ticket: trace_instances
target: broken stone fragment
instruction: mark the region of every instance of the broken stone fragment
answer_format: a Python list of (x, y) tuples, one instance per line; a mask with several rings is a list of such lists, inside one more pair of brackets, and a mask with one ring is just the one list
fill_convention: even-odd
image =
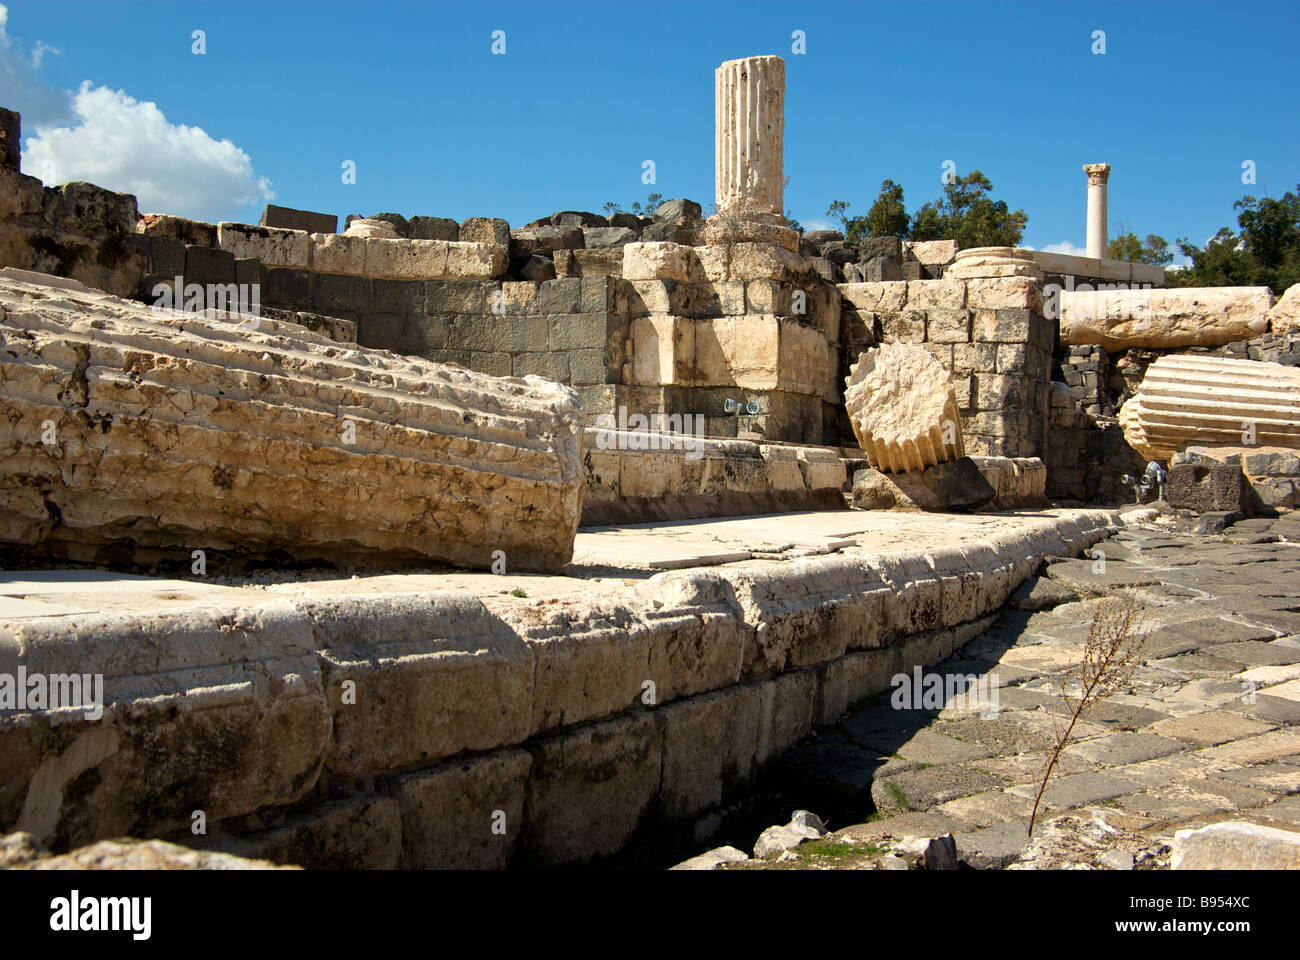
[(901, 473), (956, 460), (965, 455), (956, 401), (947, 370), (930, 352), (915, 344), (893, 343), (866, 351), (852, 367), (846, 382), (845, 402), (851, 425), (871, 466), (883, 472)]
[(907, 509), (934, 512), (964, 512), (979, 509), (994, 500), (996, 493), (970, 457), (963, 457), (957, 460), (906, 473), (886, 474), (871, 468), (854, 473), (851, 505), (853, 509)]
[(1176, 831), (1172, 847), (1171, 870), (1300, 870), (1300, 832), (1241, 822), (1214, 823), (1200, 829)]

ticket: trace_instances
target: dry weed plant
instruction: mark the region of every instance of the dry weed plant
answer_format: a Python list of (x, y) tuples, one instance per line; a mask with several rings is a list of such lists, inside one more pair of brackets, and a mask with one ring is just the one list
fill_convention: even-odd
[(1145, 623), (1149, 609), (1139, 593), (1145, 582), (1121, 590), (1108, 592), (1097, 605), (1085, 643), (1083, 659), (1079, 666), (1066, 672), (1062, 680), (1062, 701), (1069, 704), (1066, 691), (1071, 679), (1077, 676), (1080, 686), (1079, 697), (1065, 725), (1061, 726), (1057, 714), (1053, 712), (1054, 744), (1049, 748), (1046, 766), (1035, 800), (1028, 826), (1031, 835), (1048, 782), (1063, 752), (1072, 740), (1075, 727), (1081, 719), (1102, 702), (1129, 684), (1136, 668), (1142, 663), (1146, 640)]

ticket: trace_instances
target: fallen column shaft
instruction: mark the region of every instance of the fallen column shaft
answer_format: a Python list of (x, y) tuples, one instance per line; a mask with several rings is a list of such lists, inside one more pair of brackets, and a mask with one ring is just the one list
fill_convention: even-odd
[(500, 549), (510, 569), (555, 569), (569, 561), (580, 508), (580, 413), (574, 391), (538, 378), (497, 378), (375, 350), (348, 349), (295, 325), (251, 318), (240, 324), (156, 309), (86, 289), (57, 289), (0, 278), (0, 539), (36, 554), (96, 563), (114, 543), (155, 550), (217, 549), (263, 557), (280, 550), (296, 558), (391, 557), (486, 567)]
[(1300, 447), (1300, 371), (1280, 364), (1212, 357), (1174, 355), (1160, 358), (1148, 368), (1137, 393), (1121, 408), (1120, 419), (1128, 444), (1149, 460), (1167, 460), (1186, 444)]

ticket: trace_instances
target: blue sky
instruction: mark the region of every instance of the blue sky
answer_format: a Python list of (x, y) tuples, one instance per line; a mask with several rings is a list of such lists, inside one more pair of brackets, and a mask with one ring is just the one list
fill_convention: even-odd
[[(1028, 211), (1027, 246), (1083, 245), (1087, 162), (1110, 161), (1110, 225), (1202, 241), (1224, 225), (1235, 225), (1232, 204), (1245, 193), (1280, 195), (1300, 183), (1300, 152), (1295, 49), (1300, 3), (1108, 2), (721, 2), (418, 3), (414, 2), (79, 2), (3, 0), (8, 14), (0, 40), (0, 104), (24, 111), (24, 170), (140, 192), (143, 208), (222, 219), (255, 220), (265, 200), (343, 215), (384, 211), (440, 216), (503, 216), (516, 226), (559, 209), (599, 210), (607, 199), (629, 205), (652, 191), (709, 203), (713, 197), (713, 70), (723, 59), (777, 53), (787, 60), (786, 139), (787, 207), (806, 225), (822, 225), (829, 201), (842, 198), (864, 213), (885, 177), (903, 184), (909, 211), (939, 194), (943, 161), (990, 176), (997, 197)], [(506, 31), (506, 55), (491, 54), (492, 31)], [(341, 163), (356, 161), (357, 183), (341, 183)], [(642, 185), (642, 162), (655, 161), (657, 183)], [(206, 55), (191, 52), (195, 29), (206, 31)], [(791, 53), (795, 29), (806, 34), (806, 54)], [(1245, 160), (1255, 162), (1256, 185), (1241, 182)], [(1105, 30), (1105, 54), (1092, 53), (1094, 30)]]

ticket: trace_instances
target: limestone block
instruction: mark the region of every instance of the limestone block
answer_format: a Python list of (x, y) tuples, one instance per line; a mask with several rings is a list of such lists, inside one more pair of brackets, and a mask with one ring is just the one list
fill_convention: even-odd
[(530, 735), (547, 733), (623, 713), (640, 700), (643, 683), (649, 678), (649, 637), (627, 604), (611, 601), (558, 601), (540, 610), (533, 602), (504, 595), (484, 601), (489, 610), (525, 643), (533, 659)]
[(665, 818), (680, 820), (719, 806), (724, 799), (748, 783), (752, 775), (759, 740), (764, 701), (760, 687), (748, 684), (734, 686), (722, 691), (668, 704), (654, 712), (663, 730), (663, 768), (660, 801)]
[(1217, 346), (1258, 336), (1268, 330), (1272, 294), (1268, 287), (1217, 287), (1207, 288), (1141, 289), (1098, 291), (1062, 291), (1059, 295), (1062, 345), (1074, 346), (1100, 343), (1110, 354), (1129, 348), (1172, 348), (1194, 346)]
[(1199, 829), (1187, 829), (1176, 831), (1172, 845), (1171, 870), (1300, 870), (1300, 831), (1282, 829), (1243, 822), (1214, 823)]
[(263, 265), (302, 268), (308, 268), (311, 249), (310, 237), (305, 232), (221, 221), (217, 227), (217, 246), (239, 258), (257, 258)]
[(1300, 448), (1300, 370), (1280, 364), (1185, 354), (1164, 356), (1149, 366), (1136, 394), (1122, 406), (1119, 417), (1127, 442), (1145, 459), (1166, 461), (1186, 444), (1275, 446), (1293, 449)]
[(135, 228), (138, 233), (161, 238), (176, 240), (185, 244), (209, 247), (218, 246), (218, 228), (210, 223), (169, 215), (150, 213), (140, 214)]
[(846, 382), (845, 401), (852, 427), (871, 465), (884, 473), (918, 470), (965, 456), (956, 402), (946, 368), (926, 350), (913, 344), (891, 343), (865, 352), (852, 367)]
[(996, 492), (969, 456), (920, 469), (891, 475), (872, 469), (856, 471), (853, 478), (852, 505), (854, 509), (896, 509), (959, 513), (981, 508), (996, 498)]
[(1006, 278), (978, 278), (967, 281), (967, 306), (973, 310), (983, 310), (1013, 308), (1024, 308), (1042, 312), (1043, 306), (1042, 285), (1031, 277), (1010, 277)]
[(533, 760), (525, 806), (525, 824), (521, 842), (526, 860), (541, 865), (573, 863), (618, 852), (650, 812), (659, 789), (662, 760), (662, 740), (655, 716), (642, 713), (582, 727), (574, 731), (539, 741), (532, 748)]
[(837, 402), (836, 389), (838, 385), (830, 360), (826, 337), (816, 328), (783, 319), (779, 321), (778, 384), (779, 388), (790, 392), (823, 397), (827, 402)]
[(623, 278), (630, 280), (644, 280), (665, 279), (685, 282), (689, 280), (690, 274), (688, 255), (691, 248), (665, 241), (629, 243), (623, 249)]
[(529, 754), (521, 750), (504, 750), (458, 762), (451, 763), (396, 778), (395, 791), (401, 815), (401, 866), (405, 869), (505, 869), (509, 863), (522, 827), (525, 791), (532, 762)]
[(366, 272), (366, 238), (329, 233), (331, 234), (310, 234), (312, 246), (310, 262), (312, 269), (319, 273), (340, 274), (364, 276)]
[(909, 258), (926, 265), (932, 265), (945, 266), (953, 262), (958, 252), (958, 243), (954, 240), (939, 240), (935, 241), (909, 241), (904, 244), (904, 248)]
[(501, 218), (484, 218), (472, 217), (464, 220), (460, 225), (458, 239), (462, 242), (477, 242), (508, 246), (511, 238), (509, 223)]
[(357, 797), (326, 803), (287, 817), (268, 829), (189, 841), (203, 849), (243, 858), (308, 869), (363, 870), (391, 870), (399, 867), (403, 834), (397, 801), (389, 797)]
[(53, 838), (74, 845), (114, 836), (164, 833), (189, 827), (191, 811), (202, 808), (211, 821), (294, 802), (310, 791), (319, 774), (331, 732), (320, 670), (311, 648), (311, 631), (289, 603), (279, 600), (251, 608), (222, 603), (158, 613), (29, 617), (6, 622), (0, 632), (0, 660), (9, 674), (21, 667), (30, 675), (103, 675), (102, 716), (68, 708), (21, 713), (0, 718), (0, 829), (23, 829), (43, 840)]
[[(322, 667), (325, 695), (334, 724), (326, 765), (334, 776), (353, 777), (368, 773), (407, 770), (466, 751), (482, 751), (518, 744), (528, 736), (532, 722), (534, 656), (525, 643), (478, 599), (468, 594), (450, 591), (425, 597), (377, 595), (345, 596), (335, 600), (299, 599), (295, 604), (309, 622)], [(399, 726), (391, 723), (395, 715), (404, 718)]]
[(1288, 288), (1283, 295), (1270, 309), (1268, 315), (1269, 331), (1277, 332), (1300, 327), (1300, 284), (1295, 284)]
[(695, 326), (695, 383), (704, 386), (736, 386), (744, 389), (765, 390), (776, 389), (780, 378), (779, 360), (780, 352), (780, 324), (775, 316), (740, 316), (697, 320)]
[(638, 610), (648, 629), (649, 658), (647, 678), (655, 683), (658, 702), (662, 703), (735, 684), (742, 675), (746, 648), (753, 636), (752, 626), (745, 623), (730, 582), (716, 571), (692, 570), (658, 574), (636, 588), (637, 595), (649, 603)]
[(883, 281), (873, 282), (838, 284), (837, 287), (844, 301), (860, 311), (872, 313), (891, 313), (901, 311), (907, 302), (908, 288), (908, 281)]
[(694, 380), (694, 356), (695, 322), (689, 319), (662, 314), (653, 314), (632, 320), (631, 327), (633, 345), (632, 368), (633, 382), (639, 385), (656, 385), (689, 384)]
[(505, 276), (508, 265), (508, 254), (506, 245), (470, 242), (448, 242), (446, 276), (453, 278), (483, 280)]
[(804, 670), (786, 673), (760, 684), (761, 706), (759, 725), (759, 739), (755, 760), (760, 767), (777, 758), (810, 732), (814, 723), (817, 688), (817, 677), (814, 671)]
[(795, 280), (809, 277), (812, 271), (810, 261), (783, 247), (768, 243), (738, 243), (730, 248), (729, 279), (746, 281), (763, 279), (780, 280)]
[[(287, 323), (268, 330), (143, 306), (93, 291), (58, 292), (0, 277), (0, 339), (6, 351), (3, 392), (11, 416), (0, 425), (0, 488), (13, 507), (0, 515), (0, 539), (42, 554), (91, 562), (113, 543), (189, 552), (198, 547), (260, 555), (279, 549), (301, 557), (380, 556), (434, 559), (474, 567), (490, 566), (492, 549), (505, 550), (513, 569), (556, 568), (569, 561), (580, 504), (580, 417), (576, 393), (547, 381), (502, 379), (373, 350), (352, 350)], [(46, 421), (53, 421), (55, 443), (42, 443)]]
[(15, 170), (0, 166), (0, 221), (41, 212), (43, 203), (43, 183), (37, 178), (24, 175)]
[(941, 280), (921, 280), (907, 281), (907, 306), (909, 310), (922, 311), (931, 309), (954, 310), (965, 307), (966, 282), (945, 278)]
[(364, 269), (363, 276), (395, 280), (418, 280), (437, 279), (449, 276), (448, 264), (449, 248), (453, 245), (447, 241), (411, 240), (359, 233), (343, 235), (365, 237)]

